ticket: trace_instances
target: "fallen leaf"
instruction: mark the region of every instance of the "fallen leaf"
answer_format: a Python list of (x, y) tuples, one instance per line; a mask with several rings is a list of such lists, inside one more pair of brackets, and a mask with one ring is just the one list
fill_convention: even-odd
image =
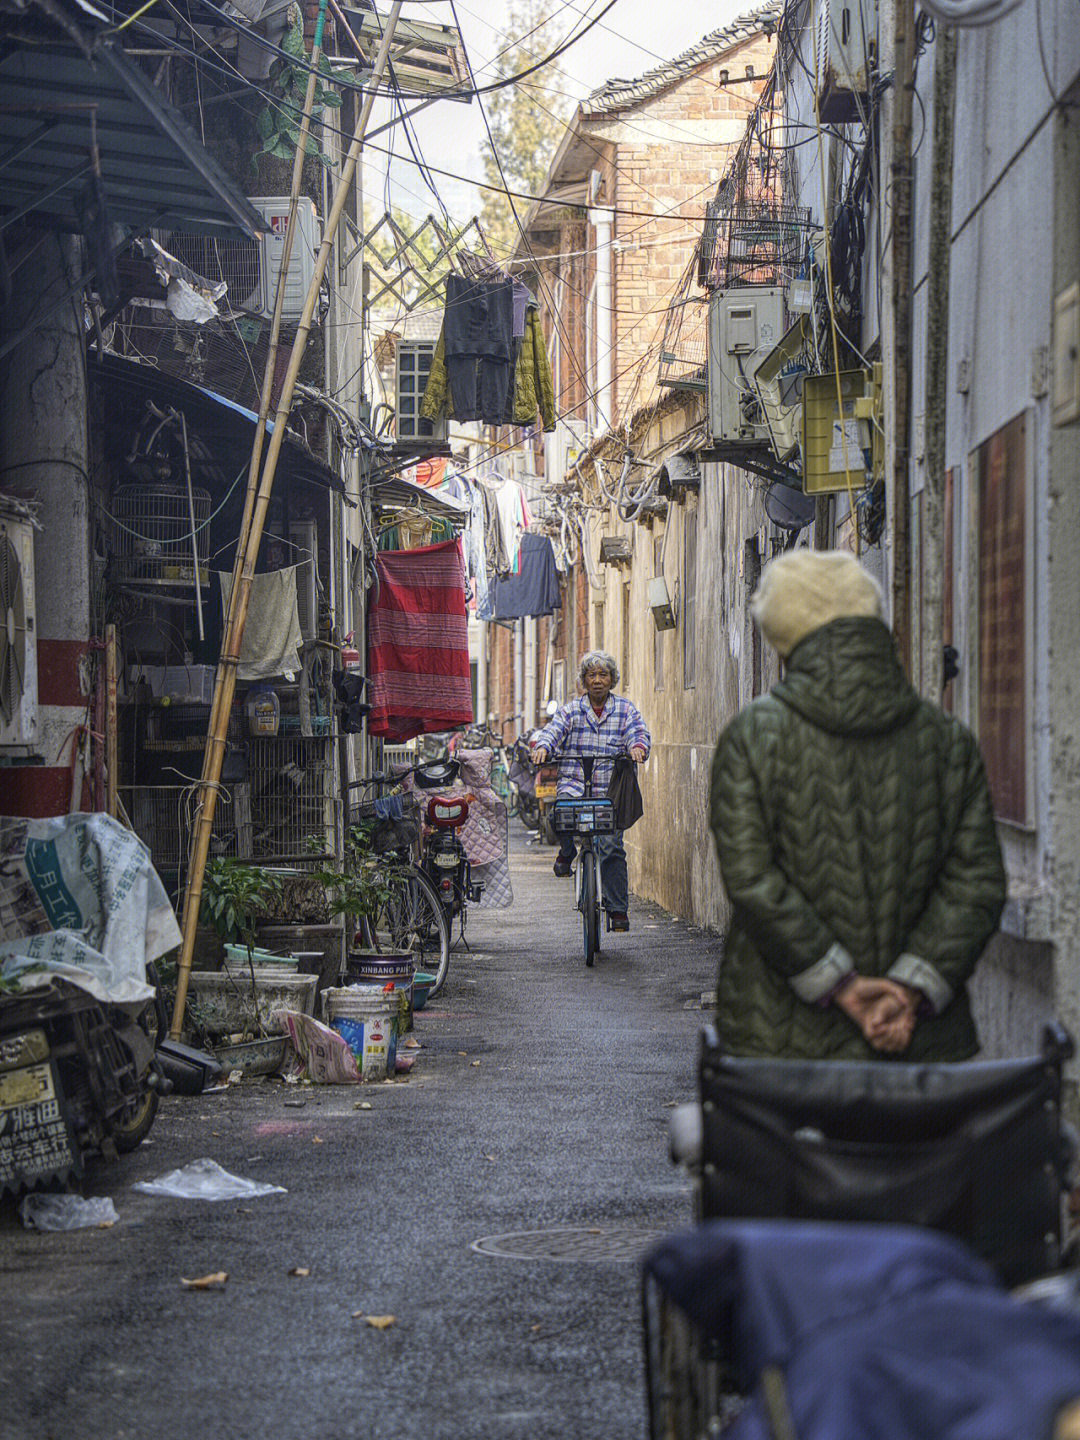
[(383, 1330), (387, 1329), (396, 1323), (396, 1317), (393, 1315), (365, 1315), (364, 1318), (369, 1327), (379, 1330)]
[(320, 1144), (325, 1143), (322, 1137), (316, 1136), (312, 1136), (312, 1144)]
[(108, 1229), (114, 1227), (115, 1221), (109, 1220), (99, 1221), (95, 1228), (100, 1229)]
[(534, 1333), (538, 1332), (542, 1328), (540, 1323), (537, 1323), (531, 1326), (531, 1332)]
[(228, 1278), (227, 1272), (221, 1271), (193, 1279), (181, 1278), (181, 1283), (184, 1288), (200, 1290), (223, 1288)]
[(402, 1043), (404, 1048), (409, 1049), (417, 1049), (422, 1048), (420, 1042), (412, 1036), (408, 1036)]
[(458, 1051), (458, 1055), (463, 1057), (467, 1057), (468, 1052), (464, 1051)]
[(371, 1102), (364, 1101), (354, 1103), (354, 1109), (369, 1111), (372, 1109)]
[(365, 1312), (358, 1310), (351, 1313), (351, 1318), (363, 1318)]
[(293, 1267), (288, 1272), (289, 1276), (302, 1277), (309, 1277), (311, 1272), (309, 1267)]
[(475, 1060), (471, 1062), (471, 1066), (474, 1068), (478, 1067), (482, 1064), (480, 1060)]
[(496, 1157), (490, 1154), (486, 1154), (484, 1158), (492, 1163), (496, 1163)]
[(212, 1137), (216, 1138), (220, 1138), (220, 1132), (210, 1132)]

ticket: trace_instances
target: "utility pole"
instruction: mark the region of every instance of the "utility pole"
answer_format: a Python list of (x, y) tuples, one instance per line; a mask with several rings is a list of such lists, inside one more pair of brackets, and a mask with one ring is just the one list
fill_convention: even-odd
[(891, 125), (882, 130), (888, 137), (888, 165), (881, 167), (889, 179), (885, 191), (882, 233), (892, 234), (885, 258), (883, 281), (892, 302), (885, 308), (889, 332), (882, 337), (889, 396), (885, 409), (886, 501), (891, 537), (892, 567), (891, 580), (892, 622), (902, 663), (910, 674), (912, 657), (911, 636), (911, 570), (909, 466), (910, 460), (912, 288), (912, 125), (914, 82), (915, 32), (915, 0), (890, 0), (882, 9), (883, 65), (892, 60), (893, 82), (890, 93)]
[(926, 395), (926, 458), (922, 594), (923, 598), (922, 632), (919, 638), (923, 695), (940, 704), (943, 685), (943, 648), (944, 568), (952, 559), (944, 555), (943, 503), (947, 457), (947, 422), (949, 310), (957, 37), (955, 28), (939, 24), (934, 53), (933, 143), (930, 197), (927, 312)]

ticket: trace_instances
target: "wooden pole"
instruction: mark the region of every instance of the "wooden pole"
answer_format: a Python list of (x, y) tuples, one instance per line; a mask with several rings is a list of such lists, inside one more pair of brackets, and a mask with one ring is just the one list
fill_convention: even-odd
[(919, 644), (922, 695), (940, 704), (943, 687), (943, 656), (944, 568), (952, 559), (944, 555), (943, 501), (947, 460), (947, 423), (949, 310), (957, 37), (955, 28), (939, 24), (934, 55), (933, 146), (931, 164), (927, 305), (927, 334), (925, 411), (926, 419), (926, 456), (922, 587), (923, 611)]
[(909, 483), (912, 297), (912, 133), (915, 31), (914, 0), (895, 0), (895, 79), (893, 89), (893, 121), (891, 133), (891, 194), (893, 349), (893, 404), (891, 418), (892, 450), (892, 509), (891, 520), (893, 563), (892, 598), (893, 626), (902, 663), (910, 675), (912, 666), (911, 611), (910, 487)]
[[(270, 353), (264, 378), (260, 420), (256, 427), (243, 523), (234, 571), (224, 640), (216, 677), (210, 729), (204, 759), (193, 848), (183, 912), (183, 943), (178, 967), (177, 990), (170, 1035), (180, 1037), (217, 793), (226, 746), (226, 735), (255, 565), (285, 430), (313, 316), (334, 239), (354, 177), (376, 91), (385, 71), (403, 0), (394, 0), (343, 170), (339, 180), (291, 353), (267, 453), (257, 485), (263, 430), (272, 392), (274, 352)], [(280, 315), (286, 271), (283, 264), (275, 306), (275, 316)], [(303, 159), (305, 137), (302, 130), (294, 172)], [(308, 100), (314, 95), (309, 76)]]
[(105, 688), (106, 692), (105, 721), (106, 810), (111, 817), (116, 818), (118, 813), (118, 781), (117, 674), (118, 670), (116, 626), (108, 623), (105, 628)]

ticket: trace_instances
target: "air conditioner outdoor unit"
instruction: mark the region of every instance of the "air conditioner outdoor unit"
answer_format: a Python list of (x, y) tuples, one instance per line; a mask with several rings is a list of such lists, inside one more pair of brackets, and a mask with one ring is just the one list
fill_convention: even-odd
[[(263, 216), (267, 226), (260, 240), (218, 238), (181, 232), (169, 232), (161, 242), (169, 252), (201, 276), (215, 282), (224, 280), (228, 287), (224, 306), (268, 319), (272, 316), (283, 252), (290, 205), (289, 196), (249, 197), (251, 203)], [(318, 216), (314, 203), (304, 195), (298, 201), (296, 234), (289, 263), (281, 318), (289, 323), (300, 319), (314, 273), (315, 261), (321, 243)]]
[(846, 123), (868, 118), (868, 102), (876, 69), (877, 53), (877, 0), (819, 0), (818, 25), (816, 40), (817, 99), (820, 118), (829, 123)]
[(0, 747), (28, 747), (36, 744), (38, 735), (37, 663), (33, 528), (29, 523), (0, 515)]
[(710, 432), (714, 441), (741, 445), (769, 442), (769, 431), (754, 385), (755, 370), (783, 336), (785, 325), (785, 304), (783, 288), (748, 286), (716, 293), (710, 298), (708, 345), (708, 404)]

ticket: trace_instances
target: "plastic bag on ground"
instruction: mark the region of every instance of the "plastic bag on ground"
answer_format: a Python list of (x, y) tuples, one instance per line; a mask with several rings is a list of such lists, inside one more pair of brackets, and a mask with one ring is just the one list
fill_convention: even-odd
[(25, 1227), (42, 1231), (68, 1231), (83, 1228), (100, 1227), (115, 1224), (119, 1218), (112, 1199), (108, 1197), (95, 1197), (87, 1199), (71, 1194), (32, 1193), (25, 1196), (19, 1204), (19, 1213)]
[(357, 1083), (361, 1077), (356, 1058), (343, 1037), (330, 1027), (305, 1014), (289, 1011), (280, 1011), (276, 1016), (278, 1023), (288, 1036), (302, 1067), (300, 1074), (314, 1082), (330, 1084)]
[(237, 1177), (224, 1170), (218, 1163), (208, 1158), (200, 1158), (179, 1169), (171, 1171), (153, 1180), (135, 1183), (132, 1188), (139, 1192), (156, 1196), (213, 1201), (259, 1197), (271, 1194), (287, 1194), (283, 1187)]

